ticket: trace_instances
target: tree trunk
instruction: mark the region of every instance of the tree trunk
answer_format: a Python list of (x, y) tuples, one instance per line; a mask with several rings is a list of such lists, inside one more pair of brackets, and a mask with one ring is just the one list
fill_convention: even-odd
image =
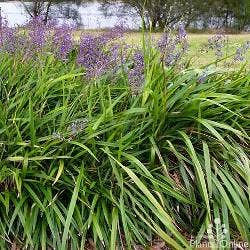
[(151, 21), (151, 27), (152, 31), (155, 31), (157, 26), (157, 22), (156, 18), (153, 18)]
[(50, 8), (52, 4), (52, 0), (51, 0), (49, 1), (48, 1), (46, 10), (44, 19), (44, 23), (47, 24), (48, 20), (48, 19)]

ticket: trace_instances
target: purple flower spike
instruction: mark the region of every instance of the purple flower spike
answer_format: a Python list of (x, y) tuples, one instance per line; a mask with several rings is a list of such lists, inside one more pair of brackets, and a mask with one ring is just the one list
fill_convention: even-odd
[(129, 83), (133, 93), (136, 94), (138, 94), (141, 90), (143, 86), (145, 80), (144, 71), (145, 64), (144, 61), (144, 56), (142, 51), (138, 50), (134, 53), (132, 61), (133, 64), (132, 67), (129, 71), (128, 73), (128, 77)]
[(42, 50), (45, 45), (46, 41), (46, 34), (47, 28), (43, 20), (43, 16), (39, 16), (34, 18), (28, 23), (27, 27), (29, 28), (29, 45), (30, 49), (35, 51), (37, 52), (41, 50)]
[(16, 34), (16, 30), (14, 28), (10, 28), (8, 25), (8, 21), (6, 19), (1, 16), (0, 17), (0, 40), (1, 50), (12, 54), (15, 53), (16, 49), (17, 49), (18, 39)]
[(202, 83), (206, 82), (207, 79), (209, 75), (208, 73), (208, 69), (206, 68), (207, 69), (203, 70), (198, 78), (198, 82), (202, 84)]
[(96, 65), (102, 56), (102, 46), (98, 41), (98, 37), (89, 34), (81, 37), (79, 52), (77, 60), (78, 64), (82, 65), (86, 70), (88, 79), (89, 78), (94, 78), (95, 76), (95, 69)]
[(250, 41), (248, 41), (241, 46), (242, 47), (237, 48), (234, 58), (234, 61), (237, 62), (242, 62), (246, 60), (246, 56), (248, 52), (248, 51), (250, 48)]
[(1, 45), (3, 50), (7, 52), (12, 54), (16, 52), (17, 46), (17, 40), (15, 32), (15, 30), (11, 28), (7, 27), (6, 27), (2, 29), (1, 34)]
[(212, 50), (214, 50), (215, 54), (218, 59), (223, 57), (223, 54), (224, 56), (223, 50), (227, 42), (227, 37), (223, 34), (215, 34), (215, 35), (209, 38), (208, 41), (208, 48)]
[(99, 77), (107, 73), (114, 73), (120, 66), (120, 46), (115, 43), (116, 39), (121, 36), (121, 32), (115, 32), (111, 30), (100, 35), (93, 35), (89, 34), (81, 37), (79, 52), (77, 60), (78, 64), (82, 65), (86, 70), (86, 74), (88, 79), (94, 79)]
[(121, 24), (122, 25), (117, 25), (103, 34), (103, 39), (107, 39), (107, 41), (110, 41), (118, 39), (124, 36), (124, 35), (126, 31), (126, 27)]
[(66, 60), (68, 55), (72, 50), (73, 46), (73, 31), (74, 29), (69, 26), (65, 25), (57, 27), (54, 29), (53, 38), (53, 46), (52, 46), (54, 49), (57, 57), (62, 60)]
[(158, 50), (159, 48), (161, 54), (162, 60), (166, 65), (167, 66), (171, 66), (177, 64), (177, 62), (181, 60), (182, 58), (186, 53), (188, 49), (188, 45), (187, 34), (183, 25), (179, 26), (178, 34), (175, 36), (169, 33), (165, 33), (160, 39), (158, 43)]
[(183, 24), (179, 25), (178, 35), (180, 40), (184, 40), (187, 39), (187, 33)]

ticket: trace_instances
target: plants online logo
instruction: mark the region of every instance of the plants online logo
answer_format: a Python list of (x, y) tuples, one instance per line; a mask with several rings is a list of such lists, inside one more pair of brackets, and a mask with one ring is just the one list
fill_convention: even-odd
[(208, 237), (209, 241), (213, 243), (213, 244), (218, 246), (219, 247), (226, 247), (228, 244), (228, 240), (226, 239), (230, 236), (228, 235), (229, 231), (226, 229), (226, 225), (225, 224), (221, 224), (221, 222), (219, 218), (217, 218), (214, 220), (214, 224), (209, 224), (207, 230)]
[(243, 241), (230, 240), (230, 236), (229, 231), (226, 226), (225, 224), (222, 224), (219, 218), (215, 218), (213, 223), (209, 224), (207, 228), (207, 238), (202, 238), (204, 239), (200, 241), (191, 237), (190, 241), (190, 245), (194, 247), (201, 248), (224, 249), (236, 249), (234, 248), (248, 249), (249, 245), (247, 242)]

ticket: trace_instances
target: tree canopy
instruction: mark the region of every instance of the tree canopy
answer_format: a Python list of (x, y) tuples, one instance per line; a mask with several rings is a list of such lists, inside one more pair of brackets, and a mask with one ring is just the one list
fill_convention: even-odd
[[(121, 13), (125, 13), (129, 12), (132, 14), (136, 12), (142, 19), (146, 28), (151, 28), (154, 30), (162, 30), (166, 28), (172, 27), (181, 22), (187, 26), (202, 29), (211, 28), (225, 28), (230, 29), (232, 28), (240, 31), (249, 28), (250, 24), (250, 0), (170, 0), (98, 0), (102, 5), (102, 10), (108, 13), (111, 6), (115, 3), (120, 3), (120, 9)], [(57, 13), (73, 19), (79, 23), (81, 22), (77, 8), (73, 7), (72, 3), (79, 5), (88, 2), (92, 2), (89, 0), (77, 0), (73, 1), (51, 0), (46, 1), (40, 0), (27, 1), (21, 0), (28, 14), (32, 17), (43, 14), (45, 22), (48, 20), (49, 16), (54, 14), (55, 9), (51, 8), (55, 3)], [(65, 3), (63, 5), (57, 4), (61, 2)]]
[[(66, 2), (62, 0), (50, 0), (46, 1), (42, 0), (35, 0), (31, 1), (21, 0), (21, 2), (29, 16), (33, 18), (42, 15), (44, 18), (44, 22), (46, 23), (50, 17), (55, 15), (55, 12), (60, 15), (68, 18), (69, 19), (73, 19), (77, 24), (81, 24), (81, 17), (79, 14), (78, 10), (71, 4), (74, 3), (77, 5), (81, 5), (84, 1), (83, 0), (79, 0), (69, 1)], [(60, 5), (59, 3), (64, 3), (64, 5)], [(51, 8), (54, 6), (56, 8)]]
[[(123, 11), (133, 8), (144, 20), (147, 27), (151, 26), (152, 29), (162, 29), (173, 26), (180, 22), (184, 23), (187, 26), (191, 25), (196, 25), (202, 28), (206, 28), (209, 26), (214, 26), (217, 28), (234, 28), (240, 30), (242, 30), (250, 25), (250, 0), (208, 0), (204, 1), (198, 0), (123, 0)], [(106, 9), (115, 2), (121, 2), (114, 0), (104, 0), (103, 4)]]

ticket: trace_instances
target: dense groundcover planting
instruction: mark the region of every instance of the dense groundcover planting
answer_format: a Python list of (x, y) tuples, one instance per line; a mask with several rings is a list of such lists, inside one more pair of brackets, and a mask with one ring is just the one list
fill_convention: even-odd
[(77, 43), (73, 38), (74, 28), (66, 26), (58, 26), (52, 23), (44, 25), (38, 17), (27, 24), (25, 28), (14, 29), (1, 22), (0, 104), (0, 249), (7, 249), (14, 246), (23, 249), (82, 249), (91, 242), (98, 249), (133, 249), (137, 244), (146, 247), (157, 237), (171, 249), (190, 249), (200, 242), (206, 242), (215, 247), (222, 232), (216, 226), (211, 234), (211, 224), (221, 224), (224, 231), (223, 242), (229, 246), (232, 241), (248, 242), (250, 225), (249, 208), (250, 194), (249, 164), (250, 96), (250, 76), (245, 67), (230, 71), (195, 69), (181, 59), (187, 48), (187, 35), (181, 26), (177, 35), (164, 35), (160, 41), (152, 41), (145, 35), (141, 46), (135, 48), (123, 43), (121, 37), (125, 29), (119, 26), (104, 33), (83, 35)]

